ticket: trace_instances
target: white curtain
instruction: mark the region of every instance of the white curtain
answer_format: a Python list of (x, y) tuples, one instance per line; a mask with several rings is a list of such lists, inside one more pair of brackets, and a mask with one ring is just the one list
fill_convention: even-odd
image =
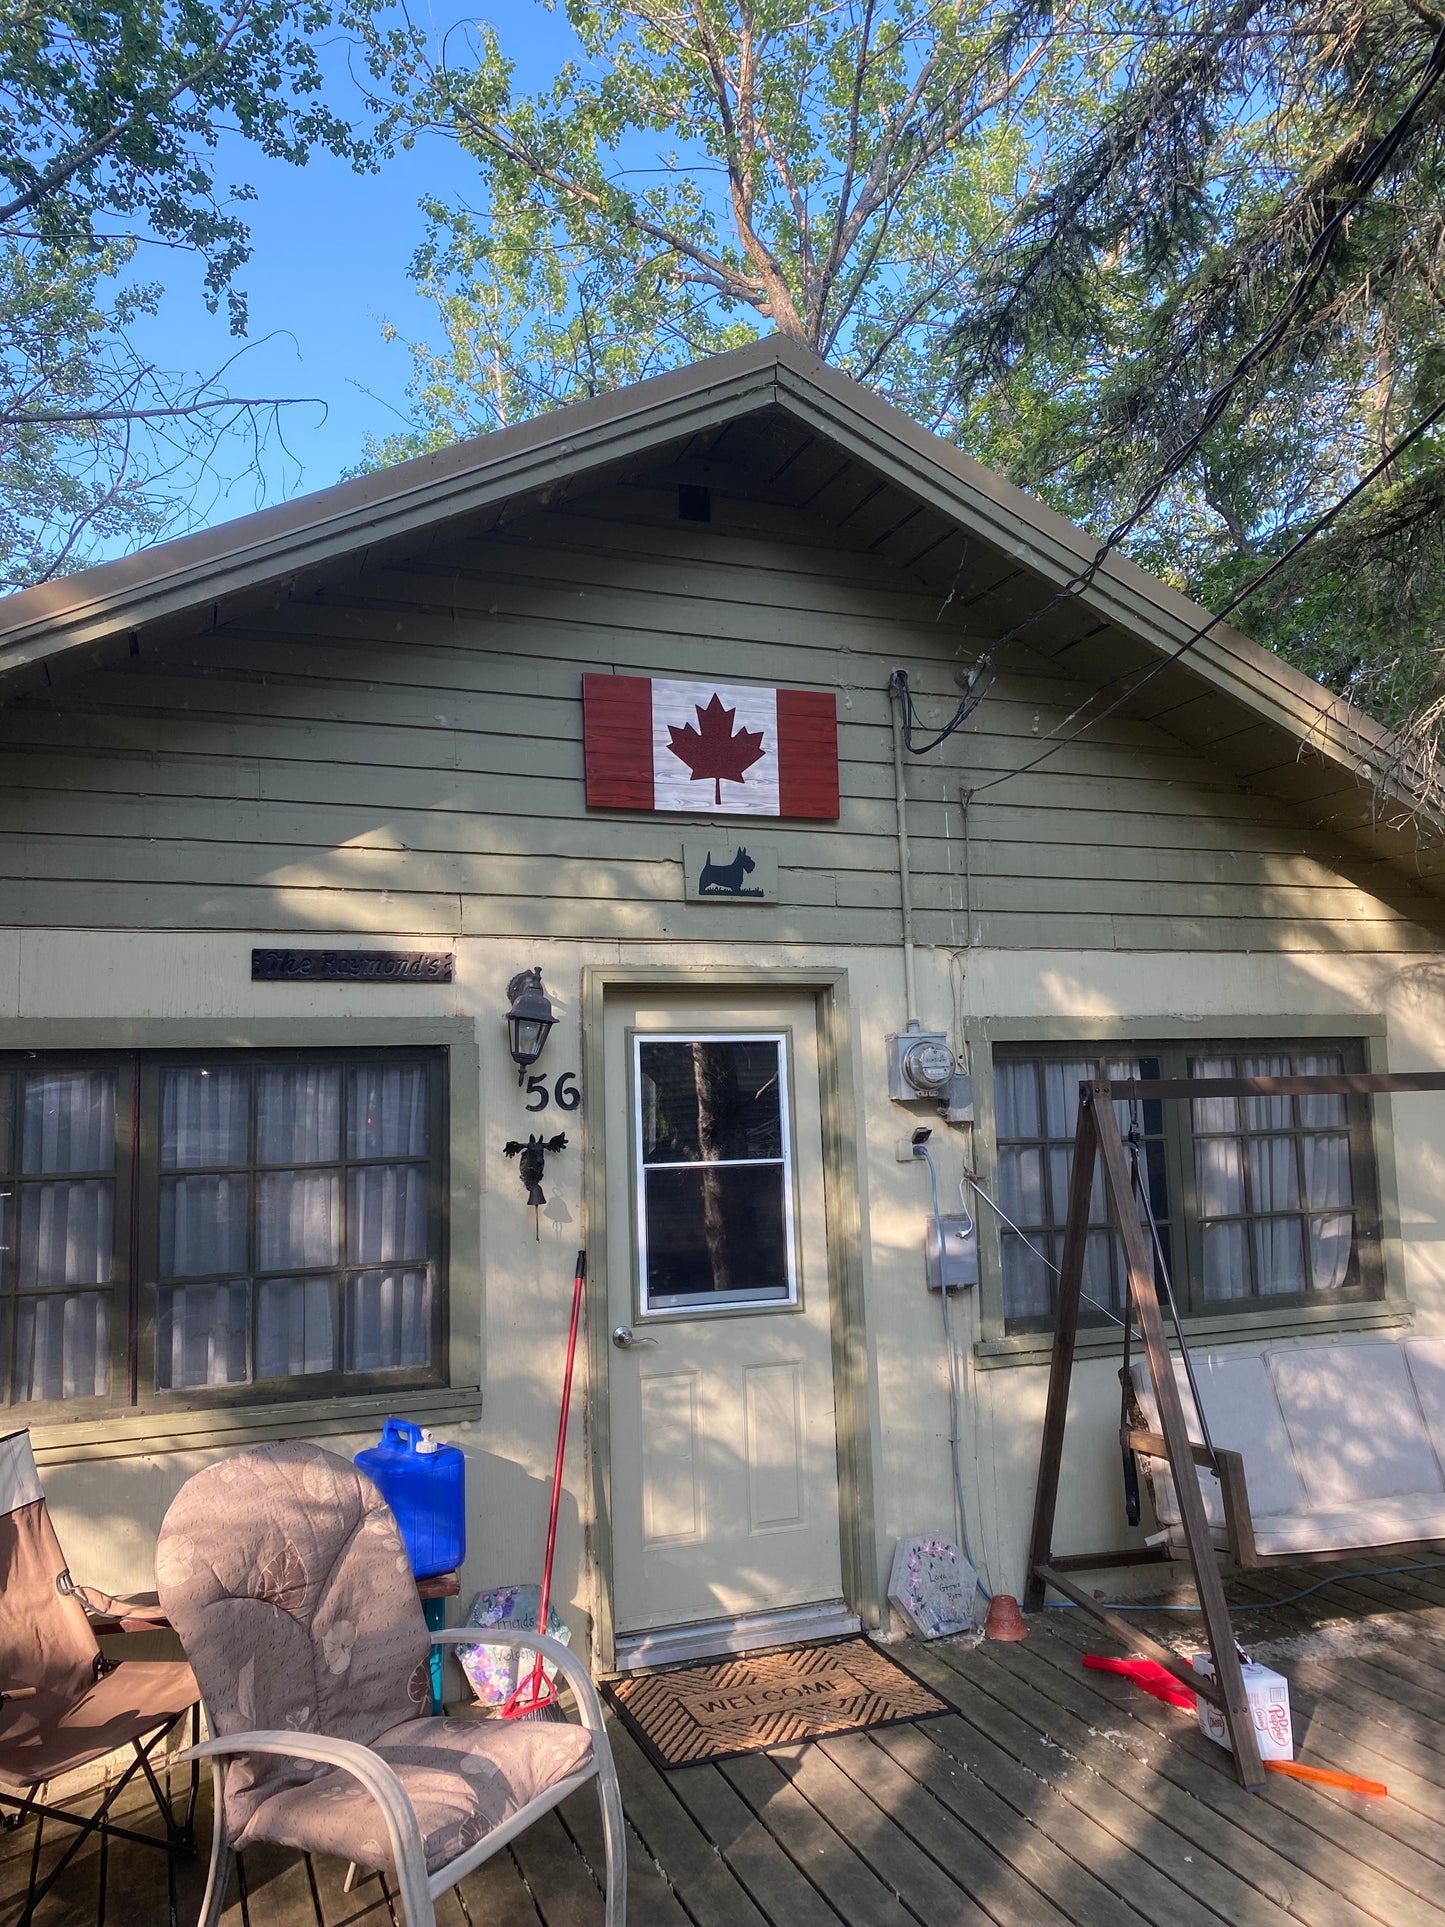
[[(1299, 1122), (1306, 1134), (1303, 1139), (1305, 1201), (1308, 1208), (1310, 1283), (1315, 1290), (1338, 1289), (1345, 1281), (1354, 1247), (1354, 1215), (1347, 1209), (1353, 1202), (1345, 1095), (1331, 1094), (1299, 1099)], [(1338, 1074), (1344, 1066), (1338, 1053), (1322, 1053), (1300, 1058), (1301, 1074), (1318, 1075)]]
[(995, 1095), (996, 1131), (999, 1139), (1040, 1137), (1036, 1069), (1035, 1063), (1003, 1061), (997, 1064), (995, 1070)]
[(160, 1181), (160, 1274), (165, 1279), (247, 1270), (247, 1222), (249, 1179), (243, 1172), (216, 1176), (165, 1177)]
[[(428, 1270), (428, 1166), (401, 1160), (426, 1158), (429, 1072), (425, 1064), (362, 1063), (348, 1067), (335, 1063), (179, 1066), (162, 1073), (161, 1163), (169, 1174), (161, 1180), (157, 1369), (160, 1385), (176, 1389), (296, 1376), (339, 1369), (342, 1265), (370, 1266), (346, 1285), (347, 1370), (383, 1370), (428, 1363), (431, 1347), (431, 1288)], [(342, 1253), (342, 1156), (373, 1161), (352, 1168), (346, 1200), (348, 1251)], [(251, 1091), (254, 1078), (255, 1198), (251, 1199)], [(343, 1146), (343, 1093), (348, 1117)]]
[(1044, 1068), (1045, 1114), (1048, 1137), (1072, 1140), (1076, 1133), (1080, 1083), (1096, 1077), (1096, 1065), (1091, 1061), (1046, 1062)]
[(115, 1071), (103, 1071), (39, 1074), (26, 1078), (22, 1138), (22, 1170), (26, 1175), (113, 1171), (115, 1148)]
[(263, 1066), (257, 1073), (257, 1163), (269, 1165), (321, 1163), (340, 1157), (341, 1068), (334, 1065)]
[[(1257, 1290), (1263, 1295), (1296, 1294), (1304, 1289), (1303, 1226), (1299, 1215), (1270, 1215), (1298, 1212), (1300, 1201), (1296, 1147), (1293, 1137), (1253, 1137), (1247, 1143), (1252, 1209), (1256, 1219), (1253, 1228)], [(1288, 1119), (1289, 1098), (1246, 1099), (1247, 1106), (1283, 1106)]]
[(347, 1287), (346, 1368), (352, 1371), (371, 1371), (426, 1366), (430, 1357), (431, 1290), (429, 1271), (419, 1269), (362, 1272), (351, 1277)]
[[(1213, 1096), (1191, 1099), (1197, 1209), (1202, 1222), (1202, 1295), (1208, 1300), (1222, 1301), (1250, 1296), (1252, 1289), (1246, 1226), (1241, 1223), (1210, 1223), (1209, 1219), (1243, 1214), (1247, 1205), (1241, 1140), (1235, 1135), (1240, 1125), (1238, 1099)], [(1198, 1058), (1190, 1061), (1190, 1076), (1201, 1078), (1233, 1076), (1237, 1068), (1233, 1059)]]
[(420, 1064), (354, 1066), (349, 1073), (348, 1110), (348, 1156), (359, 1159), (423, 1157), (427, 1154), (427, 1066)]
[(1023, 1238), (1005, 1229), (1001, 1237), (1005, 1313), (1009, 1318), (1046, 1317), (1051, 1310), (1052, 1298), (1050, 1284), (1051, 1275), (1041, 1253), (1048, 1249), (1038, 1236), (1026, 1243)]
[(302, 1171), (267, 1172), (258, 1175), (256, 1211), (256, 1261), (259, 1271), (306, 1269), (336, 1265), (340, 1259), (340, 1177), (336, 1170)]
[(348, 1202), (348, 1261), (354, 1264), (381, 1264), (427, 1258), (427, 1167), (420, 1165), (373, 1165), (351, 1169)]
[(163, 1169), (179, 1169), (246, 1165), (247, 1158), (249, 1075), (243, 1068), (188, 1066), (164, 1070), (161, 1083), (161, 1119), (160, 1162)]
[(95, 1285), (109, 1282), (112, 1263), (114, 1184), (109, 1178), (25, 1184), (22, 1188), (20, 1285), (24, 1288), (52, 1285)]
[(1044, 1222), (1043, 1151), (1033, 1147), (999, 1147), (999, 1184), (1001, 1209), (1017, 1224), (1024, 1227), (1036, 1226)]
[[(68, 1177), (63, 1174), (108, 1172), (114, 1170), (116, 1077), (112, 1070), (34, 1074), (24, 1080), (21, 1163), (24, 1174), (46, 1180), (21, 1185), (18, 1283), (25, 1291), (48, 1286), (108, 1285), (112, 1274), (114, 1179), (107, 1177)], [(14, 1392), (17, 1400), (102, 1396), (109, 1381), (110, 1292), (45, 1290), (16, 1300)]]
[(256, 1376), (261, 1379), (287, 1377), (336, 1369), (336, 1282), (329, 1278), (284, 1278), (261, 1280), (257, 1286), (257, 1349)]
[(247, 1377), (247, 1349), (249, 1318), (249, 1286), (244, 1280), (163, 1288), (158, 1292), (156, 1368), (158, 1385), (163, 1389), (188, 1389), (244, 1382)]
[(110, 1292), (54, 1293), (17, 1299), (14, 1398), (18, 1401), (103, 1396), (109, 1387)]

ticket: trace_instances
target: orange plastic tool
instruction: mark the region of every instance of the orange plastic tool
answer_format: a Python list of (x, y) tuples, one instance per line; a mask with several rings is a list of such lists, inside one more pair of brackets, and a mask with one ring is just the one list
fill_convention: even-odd
[(1383, 1783), (1348, 1774), (1311, 1766), (1298, 1761), (1266, 1760), (1262, 1763), (1267, 1770), (1306, 1782), (1370, 1796), (1385, 1797), (1389, 1788)]

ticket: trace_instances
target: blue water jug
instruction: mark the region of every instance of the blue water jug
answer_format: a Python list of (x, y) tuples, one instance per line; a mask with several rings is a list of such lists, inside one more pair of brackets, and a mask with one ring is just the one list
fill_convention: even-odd
[(355, 1454), (355, 1463), (378, 1488), (397, 1520), (415, 1576), (419, 1579), (459, 1567), (465, 1556), (465, 1457), (459, 1448), (438, 1443), (431, 1433), (410, 1422), (387, 1418), (380, 1443)]

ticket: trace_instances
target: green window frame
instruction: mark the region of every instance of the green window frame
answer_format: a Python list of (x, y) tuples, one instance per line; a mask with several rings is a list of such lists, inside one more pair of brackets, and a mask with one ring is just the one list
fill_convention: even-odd
[[(447, 1052), (438, 1046), (2, 1054), (0, 1065), (0, 1397), (33, 1423), (52, 1415), (307, 1400), (435, 1386), (447, 1383)], [(178, 1129), (176, 1092), (207, 1090), (228, 1092), (226, 1127)], [(103, 1118), (87, 1134), (79, 1124), (98, 1108), (81, 1080), (108, 1086)], [(291, 1139), (275, 1127), (284, 1092), (301, 1093), (285, 1121)], [(396, 1135), (401, 1103), (407, 1104), (403, 1138)]]
[[(1138, 1129), (1140, 1167), (1182, 1317), (1213, 1318), (1380, 1300), (1386, 1293), (1380, 1234), (1379, 1185), (1368, 1099), (1352, 1095), (1338, 1098), (1269, 1098), (1115, 1102), (1122, 1132)], [(1222, 1039), (996, 1044), (992, 1053), (999, 1202), (1018, 1230), (999, 1226), (1005, 1333), (1052, 1330), (1080, 1078), (1184, 1077), (1366, 1070), (1363, 1040), (1347, 1038)], [(1114, 1323), (1122, 1309), (1124, 1272), (1120, 1242), (1110, 1226), (1101, 1171), (1092, 1189), (1081, 1323), (1098, 1327)]]

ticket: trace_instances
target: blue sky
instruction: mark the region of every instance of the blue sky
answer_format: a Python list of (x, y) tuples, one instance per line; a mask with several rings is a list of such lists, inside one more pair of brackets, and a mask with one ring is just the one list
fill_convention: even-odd
[[(358, 461), (367, 432), (384, 435), (400, 427), (411, 363), (403, 342), (433, 333), (435, 313), (413, 290), (406, 267), (424, 232), (418, 201), (424, 192), (463, 200), (474, 186), (476, 171), (452, 143), (441, 136), (424, 138), (372, 175), (357, 175), (349, 165), (321, 152), (302, 169), (267, 161), (238, 141), (221, 141), (217, 181), (248, 181), (259, 197), (242, 211), (252, 230), (254, 257), (237, 279), (250, 298), (248, 341), (236, 342), (223, 319), (206, 314), (193, 264), (146, 249), (140, 271), (167, 286), (161, 313), (134, 331), (148, 354), (166, 369), (210, 372), (244, 347), (227, 380), (232, 393), (261, 396), (313, 396), (323, 405), (305, 403), (283, 411), (285, 454), (274, 448), (266, 462), (269, 500), (324, 487)], [(504, 0), (487, 12), (518, 68), (517, 87), (544, 86), (576, 48), (564, 19), (531, 0)], [(225, 520), (259, 506), (255, 482), (236, 450), (231, 474), (202, 485), (197, 506), (202, 521)], [(438, 28), (472, 17), (459, 8), (432, 14)], [(352, 84), (342, 71), (334, 86), (338, 109)], [(403, 339), (385, 343), (382, 322), (393, 322)]]

